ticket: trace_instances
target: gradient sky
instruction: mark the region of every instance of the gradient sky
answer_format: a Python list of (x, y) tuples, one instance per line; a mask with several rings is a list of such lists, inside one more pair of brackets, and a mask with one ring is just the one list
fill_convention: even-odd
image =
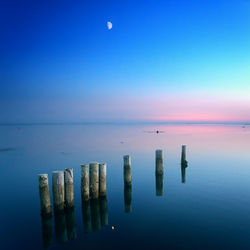
[[(0, 122), (62, 122), (154, 120), (161, 121), (250, 121), (250, 0), (212, 0), (118, 1), (16, 1), (0, 1), (0, 29), (1, 33), (0, 46)], [(114, 26), (109, 30), (107, 26), (109, 20)]]

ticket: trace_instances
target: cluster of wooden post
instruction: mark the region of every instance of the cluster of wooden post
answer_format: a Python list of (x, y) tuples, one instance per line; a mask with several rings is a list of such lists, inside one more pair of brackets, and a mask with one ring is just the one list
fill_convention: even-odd
[[(55, 227), (56, 239), (58, 243), (66, 242), (69, 238), (71, 240), (76, 238), (76, 231), (74, 215), (74, 208), (73, 173), (73, 169), (66, 169), (63, 171), (56, 171), (52, 172), (52, 183), (53, 203), (55, 219)], [(49, 187), (48, 174), (38, 174), (39, 183), (40, 205), (41, 209), (42, 219), (42, 227), (44, 247), (50, 246), (51, 241), (52, 233), (52, 204), (51, 206)]]
[[(74, 202), (73, 179), (73, 169), (69, 168), (71, 169), (66, 169), (63, 171), (56, 171), (52, 172), (52, 182), (53, 202), (54, 210), (56, 211), (63, 210), (66, 206), (66, 208), (70, 208), (74, 207)], [(40, 174), (38, 175), (39, 183), (39, 187), (40, 201), (41, 211), (42, 215), (50, 215), (52, 212), (52, 208), (50, 198), (49, 187), (48, 174)]]
[(106, 179), (107, 171), (106, 163), (99, 163), (93, 162), (93, 163), (81, 165), (81, 186), (82, 206), (82, 210), (84, 229), (85, 233), (95, 232), (100, 230), (102, 226), (108, 226), (108, 218), (107, 201), (106, 197), (107, 189)]
[(108, 215), (107, 200), (105, 196), (95, 199), (82, 201), (82, 215), (84, 228), (84, 232), (87, 233), (95, 232), (99, 231), (102, 227), (104, 227), (108, 225)]
[(97, 199), (100, 197), (105, 197), (106, 195), (107, 188), (106, 187), (106, 163), (101, 163), (101, 164), (94, 162), (95, 163), (85, 164), (81, 165), (81, 190), (82, 200), (86, 201), (90, 199)]

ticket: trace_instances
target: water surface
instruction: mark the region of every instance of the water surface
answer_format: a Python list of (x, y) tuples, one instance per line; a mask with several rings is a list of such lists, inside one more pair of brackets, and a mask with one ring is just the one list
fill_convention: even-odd
[[(1, 234), (0, 249), (40, 249), (47, 247), (54, 249), (126, 249), (130, 248), (155, 249), (249, 249), (250, 245), (250, 127), (237, 125), (96, 125), (33, 125), (26, 126), (19, 125), (15, 126), (0, 126), (1, 209)], [(51, 171), (62, 170), (66, 168), (74, 168), (75, 209), (46, 219), (41, 219), (38, 187), (38, 173), (48, 173), (51, 186)], [(107, 198), (96, 203), (82, 204), (80, 192), (80, 164), (92, 162), (90, 161), (107, 162)], [(123, 157), (126, 153), (132, 156), (132, 188), (124, 189), (123, 182)], [(155, 175), (155, 149), (163, 149), (164, 161), (164, 177), (159, 179)], [(188, 167), (183, 169), (181, 165), (181, 148), (183, 144), (187, 145), (187, 155)]]

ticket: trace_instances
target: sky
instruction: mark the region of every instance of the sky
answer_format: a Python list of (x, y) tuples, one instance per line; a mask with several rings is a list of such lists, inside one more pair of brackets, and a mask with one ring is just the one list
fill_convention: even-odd
[(112, 1), (104, 0), (94, 1), (22, 1), (2, 0), (0, 6), (0, 123), (51, 122), (167, 121), (238, 122), (250, 122), (250, 0), (190, 0)]

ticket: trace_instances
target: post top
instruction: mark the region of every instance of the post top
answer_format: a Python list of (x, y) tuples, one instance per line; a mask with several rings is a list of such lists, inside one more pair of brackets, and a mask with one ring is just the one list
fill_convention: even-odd
[(108, 165), (106, 163), (99, 163), (100, 166)]
[(89, 166), (90, 165), (95, 164), (100, 164), (97, 162), (90, 162)]
[(38, 174), (39, 177), (48, 177), (48, 174)]
[(82, 164), (79, 166), (84, 167), (86, 167), (90, 165), (88, 164)]
[(64, 171), (53, 171), (52, 173), (53, 175), (56, 174), (64, 174)]

